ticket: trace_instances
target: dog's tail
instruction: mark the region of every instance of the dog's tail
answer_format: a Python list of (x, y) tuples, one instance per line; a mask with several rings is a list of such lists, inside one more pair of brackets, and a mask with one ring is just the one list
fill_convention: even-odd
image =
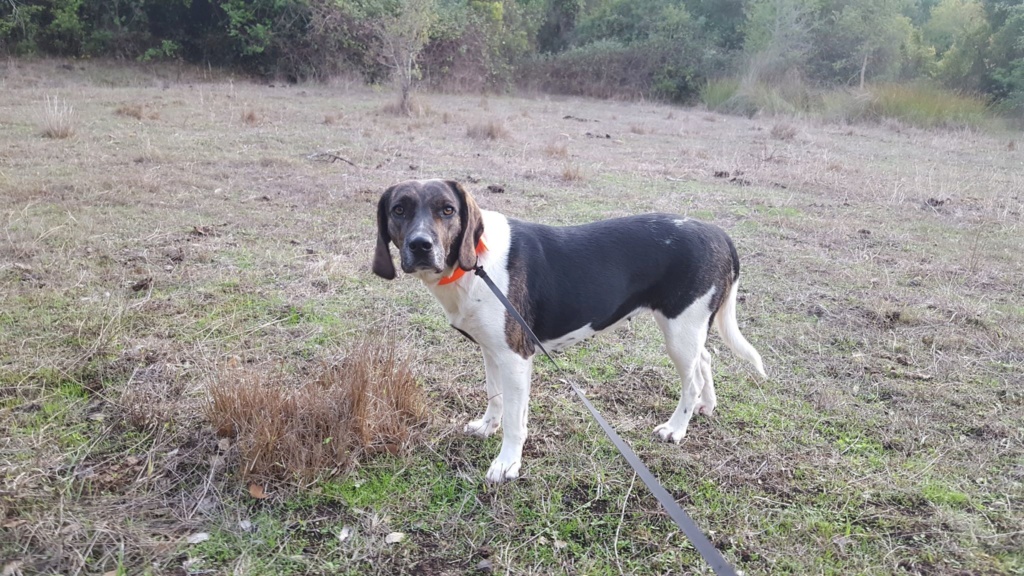
[(738, 277), (735, 277), (730, 284), (728, 293), (714, 317), (714, 322), (719, 334), (732, 351), (744, 359), (753, 364), (759, 374), (766, 377), (761, 356), (757, 351), (746, 339), (740, 331), (736, 316), (736, 307), (738, 283)]

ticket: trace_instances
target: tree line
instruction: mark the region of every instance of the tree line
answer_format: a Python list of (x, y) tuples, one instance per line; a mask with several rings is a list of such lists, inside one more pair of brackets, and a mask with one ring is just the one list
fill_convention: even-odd
[(925, 81), (953, 90), (980, 95), (1001, 106), (1024, 110), (1024, 0), (4, 0), (0, 5), (0, 52), (18, 56), (108, 57), (139, 60), (177, 60), (299, 81), (356, 73), (370, 82), (380, 82), (394, 74), (447, 90), (499, 90), (521, 85), (547, 91), (602, 96), (638, 96), (679, 101), (692, 100), (709, 79), (736, 75), (767, 83), (803, 82), (813, 86), (863, 86), (867, 83)]

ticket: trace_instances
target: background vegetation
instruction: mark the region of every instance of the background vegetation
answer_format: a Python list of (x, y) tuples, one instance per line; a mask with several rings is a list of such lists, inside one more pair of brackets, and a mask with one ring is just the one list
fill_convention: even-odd
[[(395, 70), (403, 84), (414, 77), (440, 90), (502, 90), (517, 84), (546, 91), (608, 97), (638, 97), (685, 101), (697, 100), (708, 81), (728, 77), (738, 90), (725, 93), (731, 109), (742, 112), (764, 105), (755, 95), (766, 86), (784, 109), (823, 105), (800, 90), (913, 81), (977, 96), (1007, 112), (1024, 109), (1024, 2), (1018, 0), (437, 0), (38, 0), (31, 2), (14, 0), (0, 4), (0, 50), (9, 54), (183, 61), (228, 68), (289, 80), (321, 79), (349, 72), (376, 83)], [(410, 29), (409, 19), (417, 20), (412, 66), (397, 66), (394, 59), (396, 22)]]

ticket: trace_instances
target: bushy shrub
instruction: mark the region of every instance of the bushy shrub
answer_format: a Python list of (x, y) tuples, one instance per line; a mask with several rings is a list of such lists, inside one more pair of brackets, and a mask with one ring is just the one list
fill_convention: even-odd
[(520, 83), (530, 88), (547, 92), (606, 98), (631, 98), (648, 97), (680, 102), (694, 99), (704, 81), (704, 74), (691, 54), (680, 53), (670, 42), (650, 41), (627, 45), (613, 40), (600, 40), (579, 48), (574, 48), (560, 54), (540, 56), (522, 64), (520, 70)]
[(415, 441), (427, 418), (425, 398), (410, 369), (408, 361), (392, 342), (369, 339), (357, 347), (339, 363), (318, 366), (305, 382), (293, 383), (284, 373), (250, 370), (237, 367), (226, 370), (210, 385), (207, 415), (218, 436), (234, 439), (240, 476), (247, 479), (307, 482), (346, 471), (367, 458), (382, 453), (399, 454)]

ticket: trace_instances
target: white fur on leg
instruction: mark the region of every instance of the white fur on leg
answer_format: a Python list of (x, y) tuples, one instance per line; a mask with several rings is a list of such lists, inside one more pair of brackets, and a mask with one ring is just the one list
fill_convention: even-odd
[(521, 465), (522, 450), (527, 436), (527, 412), (528, 412), (532, 358), (524, 359), (513, 352), (509, 351), (499, 356), (497, 364), (501, 366), (499, 373), (504, 397), (503, 423), (504, 429), (502, 444), (499, 454), (491, 464), (486, 477), (488, 482), (497, 483), (518, 478)]
[(702, 379), (699, 398), (695, 408), (695, 413), (711, 416), (717, 404), (717, 397), (715, 392), (710, 363), (710, 355), (706, 348), (701, 351), (698, 374)]
[[(669, 420), (655, 428), (654, 432), (662, 441), (678, 443), (685, 437), (697, 398), (696, 381), (692, 377), (684, 381), (681, 399), (675, 411)], [(691, 366), (690, 370), (696, 370), (696, 366)]]
[(716, 289), (712, 287), (707, 293), (697, 299), (678, 316), (670, 319), (659, 313), (654, 313), (655, 319), (665, 338), (667, 350), (682, 380), (682, 393), (676, 409), (669, 420), (655, 428), (654, 432), (662, 441), (680, 442), (685, 435), (699, 396), (706, 382), (704, 377), (710, 374), (710, 368), (706, 374), (702, 366), (707, 334), (707, 327), (711, 314), (709, 303)]
[(503, 398), (496, 360), (489, 354), (485, 352), (484, 357), (485, 375), (486, 373), (485, 388), (488, 398), (487, 407), (482, 417), (472, 421), (465, 425), (464, 432), (469, 435), (485, 438), (493, 434), (501, 426), (503, 407)]

